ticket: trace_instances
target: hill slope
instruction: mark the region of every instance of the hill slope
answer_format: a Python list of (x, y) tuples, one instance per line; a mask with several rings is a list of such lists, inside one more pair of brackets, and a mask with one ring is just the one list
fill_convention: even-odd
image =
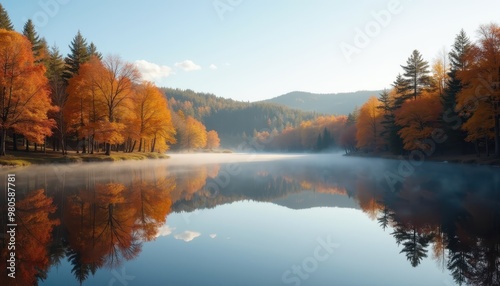
[(378, 97), (378, 95), (383, 91), (380, 90), (376, 91), (360, 91), (347, 93), (325, 94), (319, 94), (297, 91), (292, 92), (270, 99), (261, 102), (273, 103), (283, 105), (293, 109), (296, 109), (304, 111), (322, 113), (327, 114), (346, 115), (353, 111), (356, 106), (359, 107), (366, 102), (369, 97), (373, 95)]
[(288, 126), (296, 126), (304, 120), (309, 120), (315, 118), (317, 114), (292, 109), (275, 103), (261, 102), (256, 103), (242, 102), (218, 97), (212, 94), (198, 93), (191, 90), (185, 90), (166, 88), (161, 88), (169, 102), (170, 108), (174, 111), (182, 110), (185, 115), (193, 116), (204, 123), (208, 130), (216, 130), (221, 138), (221, 144), (225, 147), (234, 147), (239, 145), (246, 136), (252, 136), (254, 131), (266, 131), (270, 132), (275, 129), (279, 132)]

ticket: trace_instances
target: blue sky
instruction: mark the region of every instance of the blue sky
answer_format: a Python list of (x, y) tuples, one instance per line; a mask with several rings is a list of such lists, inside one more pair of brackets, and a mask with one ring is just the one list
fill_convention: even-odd
[(382, 1), (286, 0), (228, 0), (168, 1), (155, 0), (145, 1), (47, 0), (31, 1), (3, 0), (2, 4), (9, 14), (16, 30), (20, 31), (28, 18), (33, 18), (40, 35), (45, 37), (50, 45), (57, 45), (65, 56), (69, 50), (68, 46), (78, 30), (105, 55), (115, 54), (127, 61), (137, 63), (146, 79), (155, 81), (157, 85), (213, 93), (219, 96), (246, 101), (255, 101), (273, 97), (296, 90), (324, 93), (382, 89), (390, 86), (413, 50), (418, 49), (427, 61), (432, 61), (443, 48), (449, 49), (456, 34), (463, 28), (474, 40), (478, 26), (499, 20), (500, 2), (496, 0), (486, 1), (438, 1), (386, 0)]

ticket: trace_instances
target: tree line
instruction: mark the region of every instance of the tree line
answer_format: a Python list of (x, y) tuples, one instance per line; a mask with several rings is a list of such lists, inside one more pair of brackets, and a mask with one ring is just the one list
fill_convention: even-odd
[(359, 114), (356, 119), (356, 147), (367, 152), (377, 152), (390, 151), (396, 154), (417, 150), (430, 154), (438, 150), (443, 153), (462, 154), (474, 152), (479, 156), (483, 152), (488, 156), (494, 152), (495, 156), (500, 156), (500, 29), (497, 24), (481, 25), (477, 31), (478, 37), (474, 43), (463, 30), (458, 33), (449, 53), (443, 53), (430, 64), (422, 56), (418, 50), (413, 51), (405, 65), (401, 65), (404, 74), (399, 74), (392, 84), (392, 88), (381, 93), (378, 98), (372, 96), (359, 110)]
[[(64, 58), (56, 46), (49, 48), (44, 38), (39, 37), (31, 20), (27, 21), (21, 34), (15, 31), (7, 13), (0, 4), (0, 67), (0, 122), (1, 126), (0, 143), (0, 155), (6, 155), (6, 145), (12, 138), (12, 149), (17, 151), (19, 136), (29, 152), (30, 143), (35, 145), (35, 152), (40, 145), (44, 151), (48, 141), (52, 143), (52, 150), (59, 150), (65, 155), (69, 149), (76, 149), (77, 153), (92, 153), (101, 151), (109, 156), (112, 150), (128, 152), (163, 152), (177, 142), (185, 148), (217, 148), (220, 142), (216, 131), (207, 132), (205, 127), (192, 129), (188, 132), (179, 128), (190, 128), (193, 124), (192, 118), (188, 117), (183, 125), (178, 119), (175, 127), (168, 102), (162, 91), (151, 82), (143, 81), (137, 67), (113, 55), (103, 57), (92, 42), (89, 44), (79, 31), (69, 46), (71, 52)], [(192, 134), (198, 132), (204, 132), (200, 136), (209, 138), (209, 145), (199, 143), (191, 144), (191, 136), (176, 137), (176, 134)]]

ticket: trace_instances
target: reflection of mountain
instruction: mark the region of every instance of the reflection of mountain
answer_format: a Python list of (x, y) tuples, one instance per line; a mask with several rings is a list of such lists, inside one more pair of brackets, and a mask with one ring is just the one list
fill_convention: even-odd
[(302, 191), (302, 192), (271, 200), (275, 204), (287, 207), (291, 209), (301, 209), (317, 207), (329, 207), (352, 208), (359, 208), (359, 205), (352, 199), (344, 195), (332, 194), (319, 193), (308, 191)]

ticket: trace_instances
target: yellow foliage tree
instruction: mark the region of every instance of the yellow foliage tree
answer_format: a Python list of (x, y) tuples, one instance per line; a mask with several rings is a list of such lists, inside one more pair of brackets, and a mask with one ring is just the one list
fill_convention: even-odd
[(207, 132), (207, 141), (206, 148), (209, 149), (214, 149), (219, 147), (220, 145), (220, 140), (218, 134), (215, 130), (212, 130)]
[(184, 148), (188, 149), (192, 149), (203, 148), (207, 145), (207, 134), (205, 126), (199, 121), (190, 116), (188, 116), (185, 121), (185, 128), (181, 134), (181, 144)]
[(381, 123), (383, 118), (383, 109), (379, 108), (381, 105), (380, 101), (374, 96), (371, 96), (368, 100), (360, 109), (356, 125), (356, 133), (357, 147), (368, 150), (373, 151), (377, 150), (383, 143), (383, 139), (381, 133), (383, 128)]

